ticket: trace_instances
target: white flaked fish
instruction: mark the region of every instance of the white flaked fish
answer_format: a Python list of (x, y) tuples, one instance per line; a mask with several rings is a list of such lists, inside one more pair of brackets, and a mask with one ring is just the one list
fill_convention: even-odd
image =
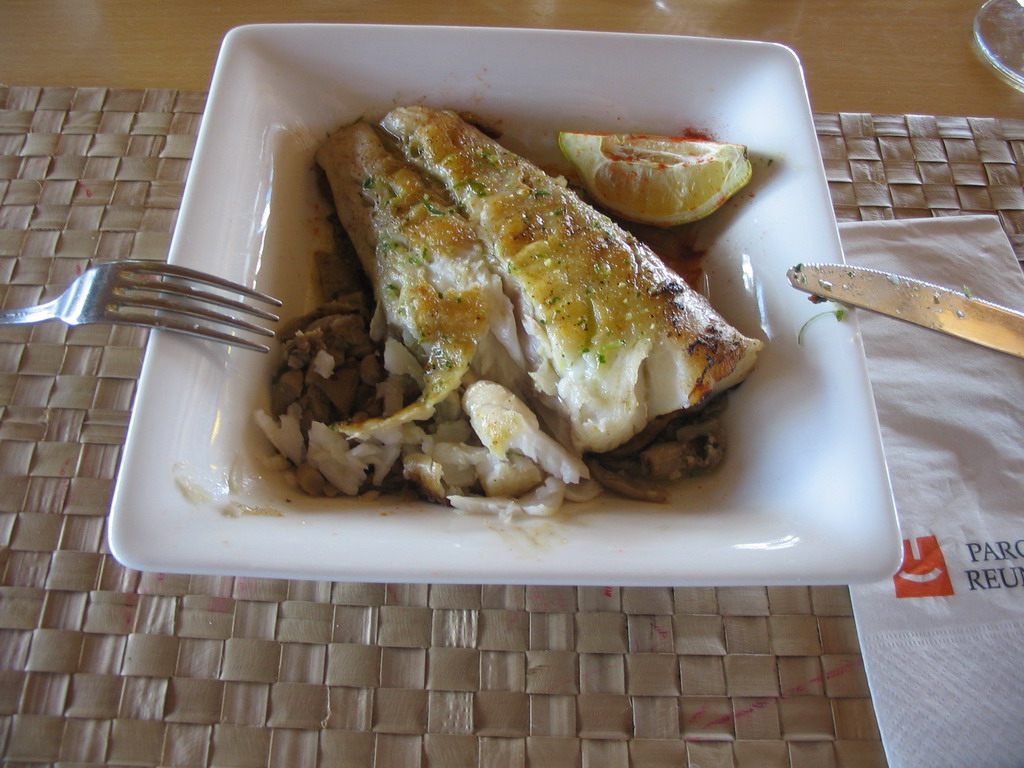
[(530, 375), (546, 406), (568, 422), (572, 444), (580, 451), (605, 452), (625, 442), (656, 416), (699, 405), (711, 393), (741, 382), (753, 366), (762, 342), (743, 336), (642, 243), (579, 198), (573, 191), (523, 158), (506, 149), (450, 111), (405, 106), (389, 113), (381, 124), (397, 141), (407, 161), (441, 182), (485, 248), (473, 248), (469, 258), (485, 258), (515, 304), (523, 355)]
[(499, 280), (487, 269), (483, 246), (474, 228), (439, 195), (430, 189), (421, 172), (398, 158), (383, 145), (374, 127), (358, 122), (333, 134), (315, 157), (327, 176), (340, 218), (357, 251), (391, 331), (413, 353), (423, 368), (423, 391), (417, 400), (387, 417), (338, 425), (347, 435), (362, 436), (409, 421), (430, 418), (436, 405), (461, 384), (491, 325), (489, 316), (502, 314), (500, 302), (508, 303), (502, 294)]

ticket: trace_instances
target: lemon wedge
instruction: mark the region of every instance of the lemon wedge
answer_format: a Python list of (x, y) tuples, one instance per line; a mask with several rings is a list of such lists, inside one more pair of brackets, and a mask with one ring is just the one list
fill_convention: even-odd
[(563, 132), (559, 134), (559, 148), (580, 174), (584, 186), (597, 202), (611, 211), (630, 221), (666, 227), (692, 222), (710, 215), (750, 180), (753, 171), (744, 145), (696, 139), (628, 134), (606, 134)]

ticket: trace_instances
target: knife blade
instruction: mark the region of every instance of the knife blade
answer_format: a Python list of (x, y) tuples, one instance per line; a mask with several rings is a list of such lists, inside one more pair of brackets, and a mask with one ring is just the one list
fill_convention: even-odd
[(973, 297), (966, 287), (961, 291), (901, 275), (867, 268), (836, 264), (800, 264), (786, 271), (791, 286), (815, 296), (879, 313), (1024, 359), (1024, 313)]

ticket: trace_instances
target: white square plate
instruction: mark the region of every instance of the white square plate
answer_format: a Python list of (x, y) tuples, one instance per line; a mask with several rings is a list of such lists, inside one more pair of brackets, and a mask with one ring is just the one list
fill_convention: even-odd
[[(359, 581), (653, 585), (827, 584), (873, 580), (894, 573), (900, 558), (898, 529), (856, 323), (816, 322), (801, 345), (797, 332), (818, 309), (786, 284), (785, 269), (801, 261), (842, 261), (841, 249), (799, 61), (789, 49), (773, 44), (663, 36), (539, 30), (343, 25), (268, 25), (237, 28), (227, 36), (220, 54), (169, 259), (256, 286), (284, 298), (286, 318), (304, 313), (314, 304), (313, 253), (330, 244), (327, 205), (317, 191), (312, 154), (329, 131), (360, 116), (378, 118), (394, 106), (419, 103), (471, 111), (501, 130), (503, 143), (545, 166), (558, 163), (557, 131), (572, 130), (677, 134), (695, 130), (750, 147), (756, 178), (739, 198), (698, 226), (712, 301), (731, 322), (768, 343), (751, 378), (730, 397), (725, 423), (728, 458), (712, 476), (680, 482), (667, 506), (631, 502), (609, 495), (560, 517), (505, 524), (418, 502), (308, 499), (257, 469), (270, 448), (253, 424), (252, 413), (268, 403), (272, 358), (158, 332), (149, 341), (113, 504), (109, 533), (112, 552), (125, 565), (142, 570)], [(230, 502), (278, 510), (282, 516), (225, 515)]]

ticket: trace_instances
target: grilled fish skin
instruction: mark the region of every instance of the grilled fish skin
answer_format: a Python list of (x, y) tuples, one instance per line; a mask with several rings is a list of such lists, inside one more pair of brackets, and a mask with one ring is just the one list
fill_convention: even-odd
[(389, 151), (373, 127), (357, 122), (334, 133), (315, 155), (326, 176), (342, 223), (351, 238), (391, 329), (418, 359), (424, 370), (424, 387), (418, 399), (390, 416), (338, 425), (338, 429), (353, 437), (365, 437), (379, 430), (430, 417), (436, 405), (460, 385), (489, 327), (489, 306), (501, 284), (484, 268), (483, 247), (474, 230), (443, 198), (429, 188), (421, 173)]
[(604, 452), (622, 444), (658, 415), (698, 405), (712, 393), (739, 383), (750, 371), (763, 344), (738, 332), (641, 242), (587, 204), (564, 185), (462, 120), (456, 113), (416, 106), (398, 108), (386, 115), (381, 124), (397, 141), (407, 161), (440, 180), (486, 244), (486, 257), (515, 301), (524, 354), (536, 386), (548, 403), (568, 420), (573, 444), (582, 451)]

